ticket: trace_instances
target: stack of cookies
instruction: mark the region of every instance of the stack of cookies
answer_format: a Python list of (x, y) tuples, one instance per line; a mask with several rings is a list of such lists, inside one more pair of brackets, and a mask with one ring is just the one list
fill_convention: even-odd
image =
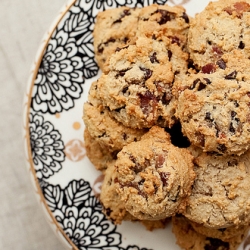
[(236, 249), (248, 232), (250, 220), (250, 190), (247, 185), (250, 181), (250, 90), (250, 1), (222, 0), (211, 3), (193, 19), (187, 16), (184, 7), (176, 7), (153, 5), (139, 9), (124, 7), (105, 11), (98, 14), (94, 32), (94, 44), (96, 59), (102, 71), (101, 77), (91, 85), (87, 101), (84, 105), (84, 122), (86, 126), (84, 137), (88, 157), (97, 169), (103, 172), (105, 176), (100, 197), (104, 212), (115, 224), (119, 224), (124, 220), (140, 221), (149, 229), (164, 227), (167, 220), (171, 218), (178, 245), (184, 249)]

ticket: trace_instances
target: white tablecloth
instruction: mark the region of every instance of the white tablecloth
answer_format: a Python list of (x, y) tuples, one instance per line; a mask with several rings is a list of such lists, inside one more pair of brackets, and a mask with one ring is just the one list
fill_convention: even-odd
[(30, 69), (44, 33), (46, 32), (64, 4), (65, 0), (0, 0), (0, 82), (1, 86), (0, 95), (0, 143), (1, 141), (0, 159), (0, 249), (21, 250), (63, 250), (64, 246), (54, 233), (47, 222), (40, 206), (36, 199), (24, 158), (24, 154), (22, 132), (22, 104)]

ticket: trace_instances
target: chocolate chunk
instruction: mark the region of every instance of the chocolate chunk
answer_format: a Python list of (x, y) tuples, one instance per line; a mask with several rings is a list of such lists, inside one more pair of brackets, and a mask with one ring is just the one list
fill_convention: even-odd
[(244, 49), (245, 47), (245, 45), (241, 40), (238, 47), (240, 49)]
[(201, 81), (198, 77), (197, 80), (196, 78), (193, 82), (193, 84), (190, 88), (191, 90), (195, 88), (197, 84)]
[(211, 117), (211, 113), (210, 112), (206, 112), (205, 117), (206, 120), (214, 121), (213, 120)]
[(127, 92), (128, 88), (128, 86), (127, 86), (122, 89), (122, 93), (125, 94)]
[(222, 59), (219, 60), (215, 63), (222, 69), (226, 69), (226, 64), (224, 60)]
[(144, 76), (145, 80), (149, 79), (152, 75), (153, 71), (149, 69), (141, 67), (140, 66), (140, 70), (141, 70), (144, 72)]
[(127, 46), (121, 47), (117, 47), (115, 51), (116, 52), (118, 52), (122, 50), (123, 49), (125, 49), (129, 47), (129, 45)]
[(169, 21), (170, 21), (175, 18), (175, 14), (170, 12), (166, 10), (160, 9), (158, 9), (157, 12), (161, 14), (161, 17), (159, 21), (157, 22), (161, 25), (162, 25), (168, 22)]
[(113, 24), (117, 23), (121, 23), (123, 18), (126, 16), (132, 15), (131, 14), (129, 9), (125, 9), (121, 14), (119, 19), (115, 20), (113, 23)]
[(232, 160), (228, 162), (228, 166), (234, 166), (238, 165), (238, 161), (235, 159)]
[(228, 80), (234, 80), (235, 79), (237, 75), (237, 71), (234, 71), (229, 74), (225, 76), (225, 79)]
[(98, 54), (99, 52), (100, 54), (103, 53), (104, 49), (103, 45), (101, 44), (100, 43), (97, 47)]
[(228, 250), (230, 249), (229, 242), (225, 242), (221, 240), (220, 239), (207, 237), (206, 240), (207, 243), (206, 244), (204, 248), (204, 250), (217, 250), (219, 249)]
[(229, 130), (231, 133), (235, 133), (235, 128), (233, 127), (233, 123), (231, 121), (229, 128)]
[(169, 172), (159, 172), (160, 177), (163, 184), (163, 186), (168, 186), (168, 181), (170, 174)]
[(198, 91), (200, 91), (206, 88), (206, 85), (202, 82), (199, 83)]
[(162, 98), (162, 102), (164, 105), (168, 105), (170, 102), (172, 98), (172, 93), (170, 92), (165, 92)]
[(172, 56), (172, 51), (170, 50), (168, 50), (168, 54), (169, 62), (171, 60)]
[(125, 74), (129, 69), (126, 69), (118, 71), (117, 76), (116, 74), (116, 78), (119, 76), (123, 77)]
[(151, 54), (149, 58), (150, 58), (151, 63), (159, 63), (159, 62), (156, 56), (158, 54), (155, 52), (153, 52), (152, 56)]
[(234, 118), (237, 114), (235, 111), (231, 111), (231, 118)]
[(211, 84), (211, 80), (207, 78), (204, 78), (204, 80), (205, 80), (207, 84)]
[(168, 36), (169, 39), (170, 37), (172, 44), (176, 43), (179, 47), (181, 43), (181, 42), (179, 38), (176, 36)]
[(227, 150), (226, 146), (223, 144), (219, 144), (217, 148), (217, 149), (223, 153)]
[(184, 12), (182, 16), (181, 17), (186, 21), (184, 22), (189, 23), (189, 19), (188, 15)]

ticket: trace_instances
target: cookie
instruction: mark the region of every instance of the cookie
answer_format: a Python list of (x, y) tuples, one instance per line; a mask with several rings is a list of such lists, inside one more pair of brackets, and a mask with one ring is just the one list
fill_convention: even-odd
[(141, 10), (137, 8), (122, 7), (118, 8), (106, 10), (97, 14), (96, 22), (94, 28), (93, 34), (94, 40), (94, 46), (95, 58), (102, 71), (105, 67), (105, 63), (109, 57), (111, 55), (115, 52), (118, 47), (120, 48), (128, 44), (132, 43), (136, 33), (138, 20), (138, 16)]
[(137, 38), (141, 36), (146, 36), (150, 38), (154, 37), (155, 38), (162, 35), (169, 40), (169, 44), (174, 44), (172, 49), (169, 50), (169, 55), (176, 46), (176, 55), (172, 56), (173, 65), (177, 65), (175, 72), (179, 71), (183, 69), (183, 65), (179, 62), (178, 58), (185, 57), (188, 55), (183, 53), (177, 48), (179, 47), (186, 50), (187, 38), (190, 17), (186, 13), (184, 8), (180, 6), (173, 6), (152, 4), (152, 5), (142, 8), (137, 8), (121, 7), (119, 8), (106, 10), (97, 14), (97, 17), (93, 33), (94, 41), (94, 49), (96, 61), (102, 70), (105, 71), (105, 64), (108, 60), (110, 56), (118, 50), (130, 44), (134, 44)]
[(172, 95), (172, 88), (174, 77), (171, 64), (169, 60), (168, 53), (164, 41), (160, 41), (143, 37), (139, 37), (136, 42), (136, 45), (130, 45), (112, 55), (109, 60), (109, 72), (101, 76), (98, 82), (98, 90), (103, 103), (110, 111), (112, 116), (117, 120), (127, 126), (134, 128), (148, 128), (157, 125), (170, 127), (175, 123), (175, 119), (174, 115), (176, 102)]
[(131, 142), (139, 140), (141, 137), (147, 130), (143, 129), (135, 129), (125, 126), (121, 123), (112, 118), (109, 113), (109, 110), (105, 108), (99, 103), (100, 99), (98, 97), (96, 86), (96, 81), (91, 86), (89, 93), (88, 101), (84, 105), (83, 119), (86, 126), (90, 134), (100, 145), (111, 153), (116, 153), (120, 151), (124, 146)]
[(164, 40), (168, 53), (169, 59), (172, 65), (172, 70), (175, 76), (185, 74), (188, 68), (188, 63), (189, 55), (185, 52), (187, 52), (187, 42), (189, 26), (190, 18), (186, 13), (186, 10), (181, 6), (176, 6), (160, 5), (155, 4), (142, 8), (139, 17), (137, 32), (137, 37), (146, 37), (152, 39), (160, 40)]
[(169, 220), (165, 219), (153, 221), (143, 220), (139, 220), (126, 211), (124, 202), (121, 199), (117, 191), (117, 186), (115, 180), (116, 180), (115, 169), (115, 160), (108, 163), (107, 169), (105, 172), (105, 176), (102, 185), (100, 197), (100, 201), (103, 207), (103, 211), (107, 218), (111, 220), (115, 224), (120, 224), (124, 221), (140, 222), (147, 230), (152, 231), (161, 228), (165, 228)]
[(177, 108), (176, 115), (180, 120), (183, 132), (189, 139), (193, 145), (200, 147), (205, 151), (217, 152), (221, 154), (242, 154), (250, 147), (250, 111), (249, 107), (250, 103), (250, 61), (239, 51), (236, 50), (230, 54), (224, 54), (217, 65), (211, 64), (213, 71), (208, 74), (201, 72), (197, 74), (191, 74), (183, 85), (178, 87), (180, 91)]
[(92, 137), (87, 129), (85, 129), (84, 132), (84, 142), (86, 153), (87, 156), (96, 169), (101, 171), (105, 171), (108, 163), (116, 158), (116, 156), (115, 154), (111, 154), (106, 148), (102, 148), (98, 142)]
[(187, 196), (190, 194), (191, 186), (195, 177), (193, 169), (192, 157), (188, 150), (175, 147), (171, 144), (169, 135), (162, 128), (155, 126), (139, 140), (141, 141), (131, 143), (126, 146), (118, 153), (115, 165), (116, 171), (116, 180), (118, 191), (127, 211), (140, 220), (157, 220), (164, 219), (173, 215), (177, 212), (184, 210), (186, 203)]
[(250, 194), (249, 185), (250, 178), (249, 174), (250, 168), (250, 151), (247, 151), (246, 153), (240, 156), (226, 156), (213, 153), (203, 153), (194, 159), (196, 178), (193, 185), (191, 194), (187, 199), (187, 204), (186, 209), (183, 213), (188, 219), (209, 228), (218, 229), (234, 226), (249, 225), (250, 219), (250, 202), (249, 198)]
[(223, 241), (227, 241), (234, 237), (242, 235), (249, 229), (249, 225), (229, 226), (231, 227), (216, 229), (208, 228), (200, 224), (190, 221), (189, 222), (195, 231), (200, 234), (204, 235), (208, 237), (215, 238), (219, 239)]
[(115, 161), (113, 161), (108, 164), (108, 167), (105, 172), (104, 181), (103, 180), (100, 196), (100, 201), (103, 207), (103, 212), (109, 220), (110, 220), (115, 224), (120, 224), (125, 220), (137, 220), (136, 218), (132, 216), (129, 212), (126, 211), (124, 202), (121, 199), (117, 191), (117, 186), (115, 182), (116, 175), (114, 174), (115, 172)]
[(176, 43), (182, 48), (186, 47), (187, 43), (188, 33), (189, 28), (190, 18), (187, 14), (185, 8), (182, 6), (170, 6), (166, 4), (162, 5), (153, 4), (142, 8), (139, 17), (137, 32), (137, 36), (145, 36), (149, 38), (156, 37), (160, 34), (162, 34), (169, 39), (170, 39), (171, 43)]
[(214, 63), (220, 59), (223, 54), (228, 53), (235, 49), (242, 50), (249, 58), (250, 52), (250, 25), (250, 1), (246, 0), (242, 1), (238, 0), (227, 0), (229, 1), (219, 0), (221, 1), (210, 2), (204, 10), (195, 16), (195, 18), (191, 21), (188, 38), (188, 46), (191, 58), (196, 66), (200, 69), (204, 66), (210, 63)]
[(199, 233), (195, 231), (189, 222), (185, 217), (181, 216), (176, 216), (172, 218), (172, 230), (176, 238), (176, 242), (182, 249), (189, 250), (225, 250), (236, 250), (245, 237), (246, 237), (247, 231), (246, 231), (239, 235), (231, 238), (227, 240), (223, 241), (219, 239), (215, 238), (208, 237)]

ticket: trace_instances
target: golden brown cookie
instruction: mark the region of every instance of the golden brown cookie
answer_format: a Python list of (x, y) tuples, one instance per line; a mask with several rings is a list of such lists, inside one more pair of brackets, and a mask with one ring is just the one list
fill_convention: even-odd
[(100, 199), (103, 207), (103, 211), (107, 218), (111, 220), (115, 224), (120, 224), (124, 221), (128, 221), (139, 222), (144, 225), (147, 230), (152, 231), (156, 229), (165, 228), (170, 219), (165, 219), (152, 221), (146, 220), (139, 220), (126, 211), (125, 204), (121, 199), (117, 191), (116, 178), (115, 165), (115, 161), (113, 161), (108, 163), (107, 171), (105, 171), (105, 175), (101, 190)]
[(140, 141), (132, 143), (126, 146), (118, 153), (115, 165), (117, 178), (116, 179), (119, 194), (125, 205), (126, 210), (135, 217), (141, 220), (157, 220), (164, 219), (173, 215), (178, 212), (183, 211), (186, 205), (187, 196), (190, 195), (191, 186), (195, 176), (193, 170), (193, 158), (187, 149), (177, 148), (171, 144), (169, 135), (161, 128), (155, 126), (147, 133), (142, 137)]
[(223, 241), (219, 239), (215, 238), (208, 237), (199, 233), (195, 231), (189, 222), (185, 217), (181, 216), (176, 216), (172, 218), (172, 230), (176, 238), (176, 243), (182, 248), (180, 249), (191, 250), (236, 250), (245, 237), (247, 233), (247, 231), (246, 231), (239, 235), (231, 238), (227, 240)]
[(117, 120), (126, 126), (136, 128), (147, 128), (156, 125), (171, 127), (175, 121), (174, 112), (175, 114), (175, 100), (172, 95), (172, 87), (174, 76), (171, 63), (168, 56), (168, 51), (163, 41), (155, 40), (143, 37), (139, 37), (136, 42), (136, 45), (131, 45), (117, 52), (110, 57), (108, 69), (108, 73), (102, 75), (98, 82), (99, 93), (104, 105), (110, 110), (112, 116)]
[(124, 146), (131, 142), (139, 140), (141, 137), (147, 130), (143, 129), (135, 129), (125, 126), (121, 123), (117, 121), (112, 117), (110, 116), (110, 112), (105, 108), (102, 105), (98, 96), (98, 88), (97, 82), (92, 83), (89, 93), (88, 100), (84, 105), (83, 116), (84, 122), (91, 136), (95, 141), (99, 143), (101, 147), (113, 154), (117, 154)]
[(236, 50), (230, 54), (224, 54), (217, 65), (213, 64), (207, 65), (213, 69), (209, 74), (203, 72), (196, 74), (192, 74), (187, 77), (187, 81), (176, 88), (180, 90), (176, 115), (180, 120), (183, 132), (189, 139), (193, 145), (200, 147), (205, 151), (217, 152), (223, 154), (243, 154), (250, 146), (250, 111), (249, 107), (250, 101), (250, 62), (242, 52)]
[(188, 198), (186, 210), (183, 214), (190, 220), (209, 228), (218, 229), (233, 226), (249, 225), (250, 219), (250, 202), (249, 198), (250, 194), (249, 184), (250, 180), (250, 151), (247, 151), (246, 153), (240, 156), (225, 156), (214, 153), (203, 153), (194, 159), (196, 178), (192, 187), (192, 193)]
[(200, 224), (196, 223), (192, 221), (189, 221), (189, 222), (195, 231), (200, 234), (204, 235), (208, 237), (220, 239), (220, 240), (225, 241), (229, 240), (234, 237), (242, 235), (247, 231), (249, 230), (249, 225), (230, 226), (231, 227), (224, 228), (214, 229), (206, 227)]
[(94, 40), (94, 46), (95, 58), (102, 71), (105, 67), (105, 62), (108, 60), (109, 56), (115, 53), (116, 49), (127, 45), (131, 43), (135, 37), (138, 21), (138, 16), (141, 10), (137, 8), (121, 7), (119, 8), (111, 9), (100, 12), (97, 15), (96, 21), (93, 34)]
[(190, 56), (196, 66), (200, 69), (204, 66), (210, 63), (215, 63), (220, 59), (223, 54), (228, 53), (236, 49), (240, 50), (249, 57), (250, 53), (250, 25), (250, 0), (221, 0), (219, 1), (210, 2), (206, 8), (201, 12), (197, 14), (191, 23), (189, 31), (188, 42), (188, 47), (190, 52)]

